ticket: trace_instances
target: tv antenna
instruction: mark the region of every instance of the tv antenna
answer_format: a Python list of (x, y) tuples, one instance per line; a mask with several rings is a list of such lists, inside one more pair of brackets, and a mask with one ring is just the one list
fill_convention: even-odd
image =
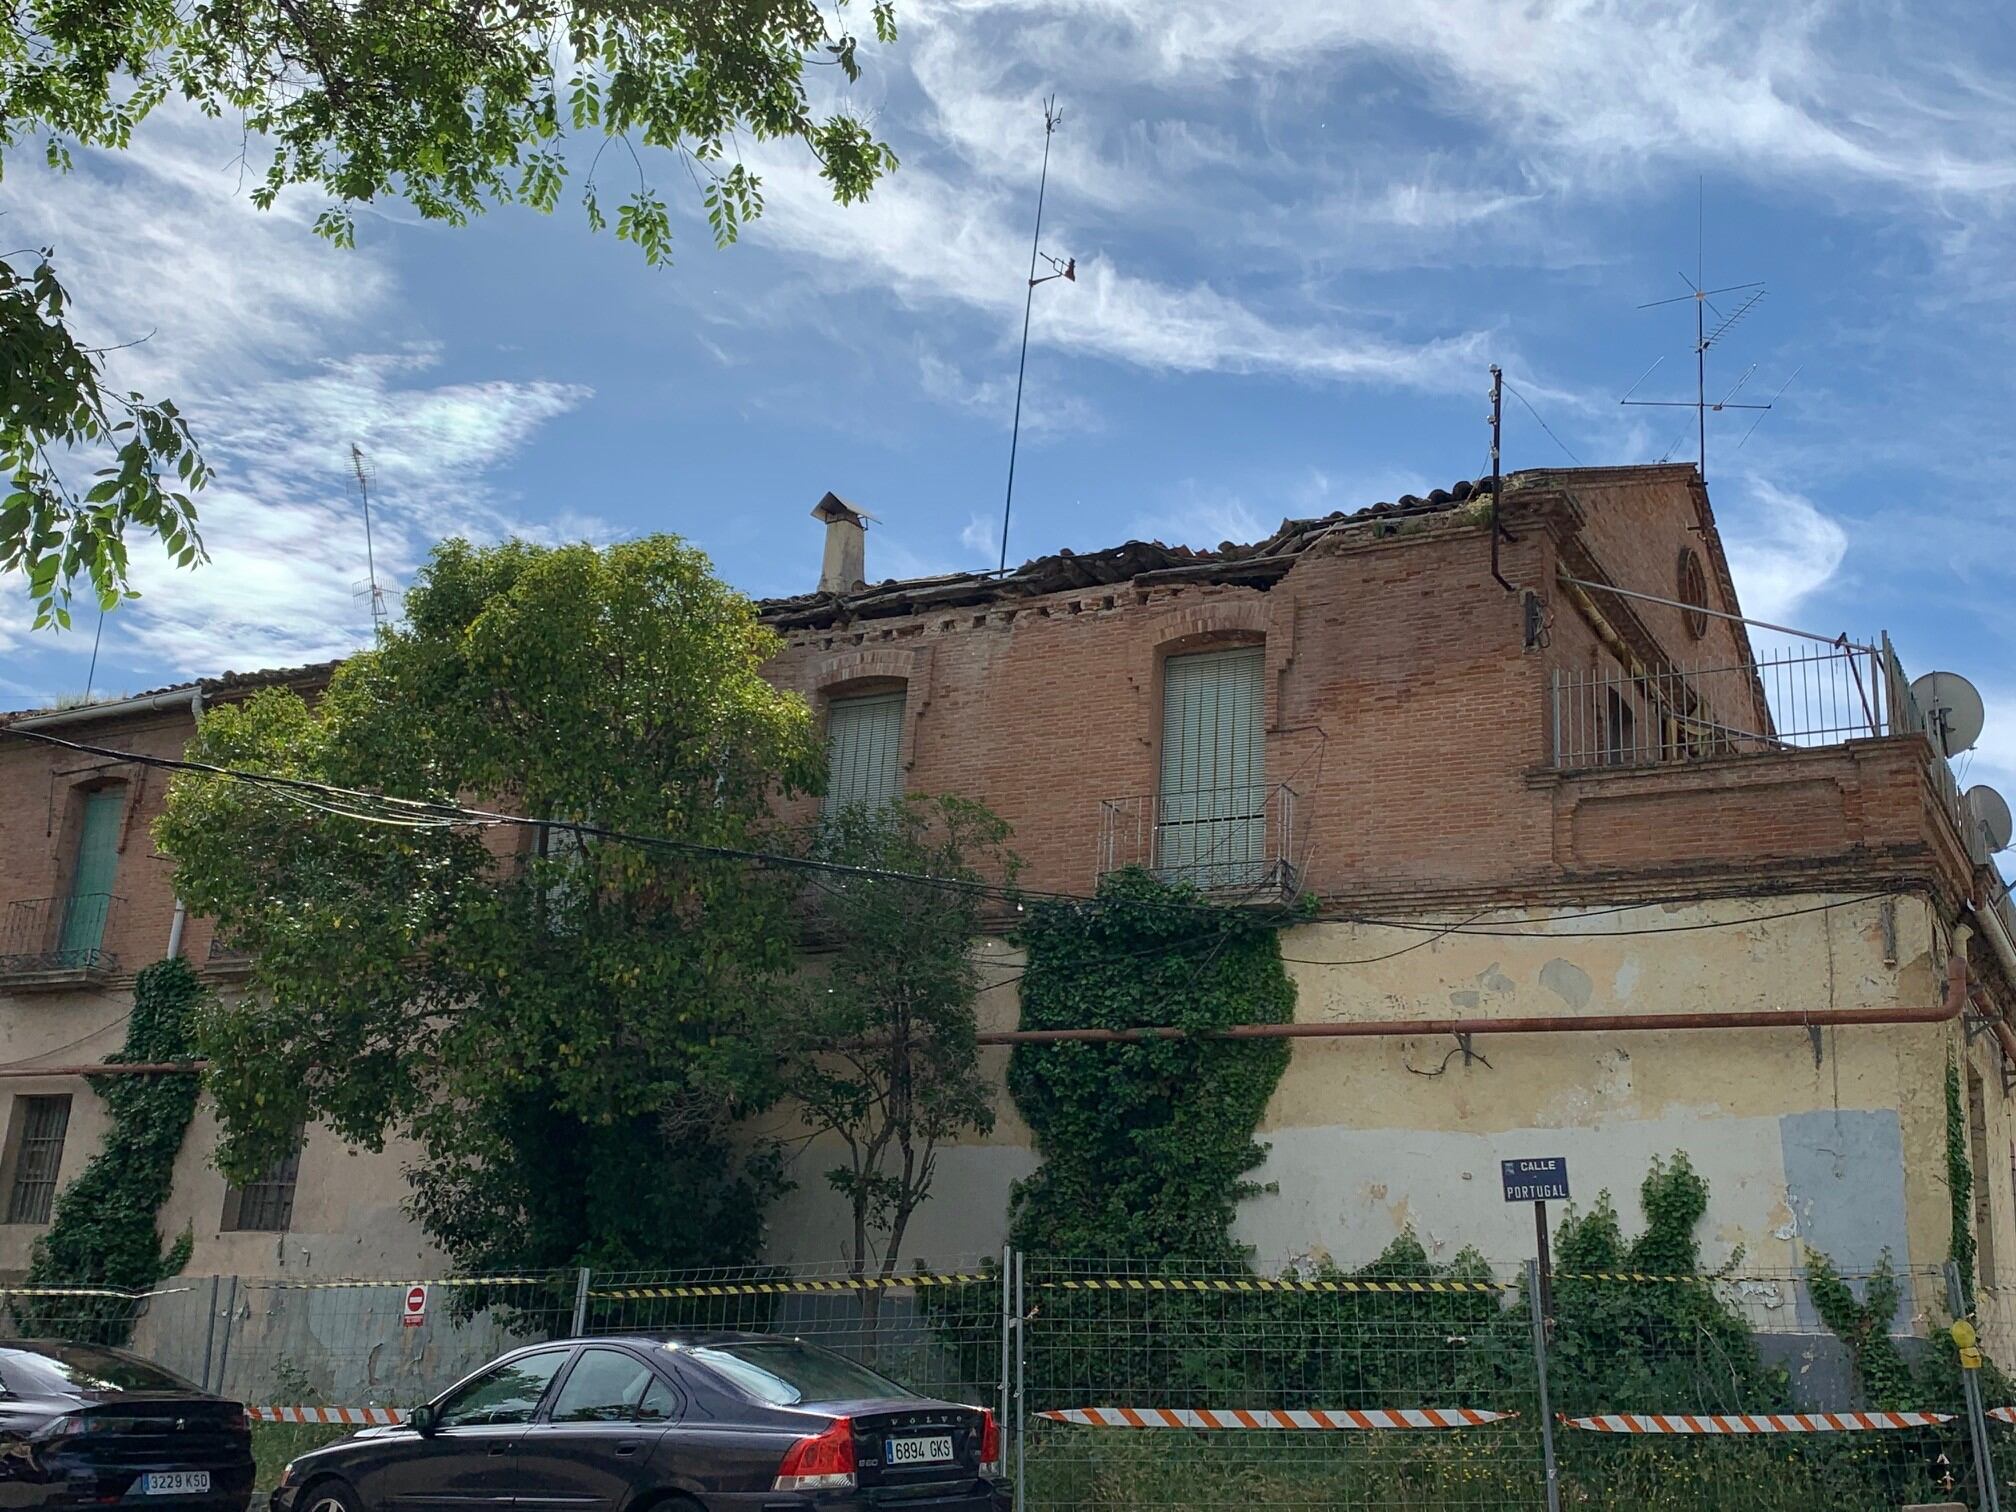
[(367, 557), (367, 583), (359, 587), (359, 592), (368, 591), (375, 633), (381, 634), (387, 629), (388, 619), (385, 597), (376, 577), (370, 506), (370, 473), (365, 456), (358, 444), (353, 441), (350, 446), (351, 463), (362, 507)]
[[(1059, 278), (1075, 282), (1075, 259), (1060, 260), (1040, 252), (1040, 241), (1051, 138), (1063, 119), (1053, 94), (1044, 103), (1044, 144), (1038, 201), (1025, 299), (1025, 315), (1021, 345), (1001, 539), (999, 572), (1005, 575), (1016, 458), (1019, 445), (1019, 428), (1034, 289), (1039, 285)], [(1040, 278), (1035, 272), (1039, 255), (1054, 270)]]
[[(1706, 399), (1706, 354), (1757, 308), (1767, 295), (1766, 285), (1762, 281), (1707, 288), (1705, 276), (1705, 188), (1697, 202), (1697, 273), (1690, 278), (1684, 271), (1677, 274), (1687, 286), (1689, 293), (1639, 304), (1641, 311), (1686, 302), (1693, 304), (1696, 321), (1694, 345), (1697, 373), (1697, 388), (1695, 400), (1636, 399), (1632, 396), (1665, 358), (1658, 358), (1634, 383), (1619, 403), (1628, 406), (1692, 408), (1697, 414), (1698, 468), (1705, 484), (1706, 418), (1710, 412), (1758, 411), (1757, 419), (1738, 444), (1739, 450), (1797, 376), (1797, 369), (1766, 403), (1737, 402), (1736, 397), (1758, 369), (1753, 362), (1717, 402)], [(1714, 301), (1719, 295), (1729, 307), (1726, 311)]]

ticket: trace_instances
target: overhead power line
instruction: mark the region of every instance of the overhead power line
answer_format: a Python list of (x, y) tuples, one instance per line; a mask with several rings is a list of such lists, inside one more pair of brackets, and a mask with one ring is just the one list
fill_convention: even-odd
[[(769, 869), (854, 880), (881, 881), (960, 892), (1019, 905), (1026, 901), (1085, 907), (1114, 906), (1112, 901), (1093, 895), (827, 861), (818, 858), (637, 833), (583, 821), (536, 818), (441, 801), (406, 798), (307, 779), (108, 747), (2, 724), (0, 733), (116, 762), (240, 781), (335, 817), (405, 829), (514, 826), (544, 833), (554, 831), (685, 855), (696, 860), (734, 862)], [(1322, 921), (1421, 932), (1435, 939), (1463, 935), (1496, 938), (1610, 938), (1742, 927), (1876, 901), (1909, 889), (1895, 886), (1865, 895), (1745, 917), (1630, 929), (1575, 930), (1478, 927), (1479, 914), (1454, 923), (1379, 917), (1343, 910), (1305, 914), (1285, 905), (1255, 921), (1273, 929)], [(1576, 915), (1578, 920), (1645, 907), (1725, 900), (1727, 893), (1659, 896)], [(1121, 906), (1151, 907), (1225, 917), (1223, 903), (1128, 899)], [(1403, 952), (1338, 962), (1296, 959), (1297, 964), (1368, 964)]]

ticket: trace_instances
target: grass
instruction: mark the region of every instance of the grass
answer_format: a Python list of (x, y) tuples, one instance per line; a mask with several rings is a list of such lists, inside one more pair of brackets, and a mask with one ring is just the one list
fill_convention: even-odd
[[(1319, 1434), (1042, 1431), (1032, 1435), (1027, 1466), (1028, 1503), (1047, 1512), (1128, 1512), (1145, 1507), (1170, 1512), (1306, 1512), (1310, 1509), (1401, 1509), (1405, 1512), (1496, 1512), (1544, 1506), (1544, 1475), (1538, 1435), (1521, 1424), (1497, 1429), (1443, 1433)], [(1875, 1512), (1914, 1502), (1946, 1500), (1934, 1437), (1884, 1433), (1831, 1439), (1602, 1440), (1586, 1434), (1556, 1437), (1563, 1509), (1631, 1508), (1633, 1512)]]
[(255, 1464), (255, 1508), (263, 1497), (275, 1487), (286, 1464), (298, 1455), (346, 1437), (355, 1430), (333, 1425), (256, 1422), (251, 1425), (251, 1440)]

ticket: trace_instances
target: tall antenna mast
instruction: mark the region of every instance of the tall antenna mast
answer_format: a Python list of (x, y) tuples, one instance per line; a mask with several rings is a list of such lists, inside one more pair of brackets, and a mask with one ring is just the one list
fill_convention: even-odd
[(361, 500), (367, 553), (367, 578), (374, 632), (381, 634), (387, 627), (387, 614), (384, 595), (375, 576), (375, 555), (372, 532), (369, 493), (369, 481), (365, 457), (358, 444), (353, 441), (350, 446), (352, 466)]
[[(1053, 94), (1044, 104), (1045, 133), (1038, 201), (1025, 298), (1025, 315), (1021, 344), (1001, 540), (999, 572), (1005, 575), (1016, 458), (1019, 445), (1019, 427), (1034, 288), (1059, 277), (1075, 283), (1075, 258), (1062, 262), (1039, 252), (1051, 138), (1063, 119)], [(1054, 271), (1040, 278), (1036, 276), (1036, 265), (1040, 254)]]
[[(1640, 304), (1639, 309), (1657, 308), (1685, 301), (1693, 303), (1696, 322), (1694, 344), (1697, 372), (1696, 400), (1639, 400), (1631, 397), (1663, 359), (1654, 362), (1619, 402), (1629, 406), (1692, 408), (1697, 413), (1698, 464), (1702, 480), (1706, 480), (1706, 416), (1712, 411), (1742, 410), (1768, 412), (1790, 383), (1789, 378), (1770, 402), (1759, 404), (1733, 402), (1756, 369), (1754, 365), (1742, 374), (1721, 400), (1711, 402), (1706, 399), (1706, 353), (1764, 300), (1767, 291), (1763, 281), (1709, 288), (1705, 284), (1705, 178), (1697, 186), (1697, 273), (1692, 277), (1679, 273), (1689, 290), (1687, 294)], [(1731, 300), (1728, 314), (1713, 302), (1717, 295), (1743, 295), (1740, 300)], [(1713, 328), (1706, 321), (1710, 313), (1717, 318)]]

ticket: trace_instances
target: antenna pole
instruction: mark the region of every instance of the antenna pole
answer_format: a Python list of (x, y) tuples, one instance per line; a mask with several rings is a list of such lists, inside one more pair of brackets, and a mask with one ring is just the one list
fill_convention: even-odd
[(353, 441), (351, 445), (352, 466), (359, 486), (367, 548), (367, 573), (374, 630), (381, 632), (385, 629), (385, 613), (382, 595), (375, 574), (375, 557), (372, 534), (367, 476), (361, 448)]
[(1051, 138), (1060, 120), (1053, 95), (1045, 103), (1045, 134), (1038, 200), (1025, 299), (1025, 315), (1021, 344), (1004, 509), (999, 571), (1005, 575), (1016, 459), (1019, 446), (1019, 426), (1034, 289), (1038, 281), (1035, 276), (1047, 181), (1047, 167)]
[(1697, 323), (1697, 421), (1699, 456), (1699, 470), (1702, 480), (1705, 485), (1705, 356), (1706, 348), (1704, 318), (1706, 295), (1697, 291), (1695, 300)]
[(1503, 523), (1501, 488), (1502, 396), (1503, 383), (1501, 367), (1494, 363), (1489, 367), (1492, 381), (1490, 426), (1491, 430), (1490, 455), (1492, 483), (1491, 570), (1495, 580), (1508, 592), (1516, 591), (1514, 585), (1505, 578), (1500, 569), (1500, 541), (1508, 536)]

